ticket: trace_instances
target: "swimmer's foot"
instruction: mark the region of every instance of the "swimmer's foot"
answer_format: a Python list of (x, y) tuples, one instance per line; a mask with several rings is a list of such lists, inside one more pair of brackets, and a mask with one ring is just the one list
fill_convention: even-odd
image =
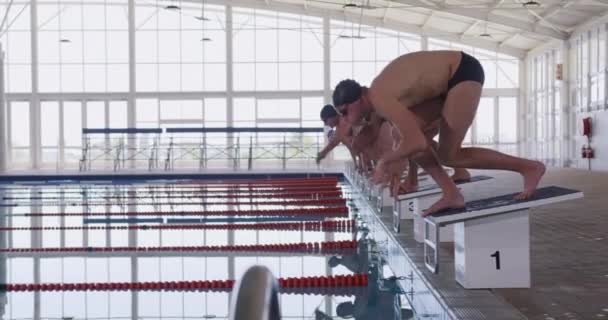
[(454, 182), (468, 181), (471, 177), (471, 175), (466, 169), (460, 168), (454, 168), (454, 172), (451, 178)]
[(399, 194), (404, 194), (413, 192), (417, 190), (417, 184), (414, 184), (407, 181), (405, 181), (399, 185)]
[(440, 199), (430, 207), (423, 211), (423, 217), (427, 216), (440, 211), (450, 209), (459, 209), (465, 207), (464, 199), (461, 194), (456, 194), (451, 196), (444, 194), (441, 199)]
[(537, 161), (533, 161), (531, 165), (522, 172), (521, 173), (524, 179), (524, 188), (523, 192), (515, 196), (515, 199), (520, 200), (527, 199), (532, 196), (545, 172), (546, 168), (544, 164)]

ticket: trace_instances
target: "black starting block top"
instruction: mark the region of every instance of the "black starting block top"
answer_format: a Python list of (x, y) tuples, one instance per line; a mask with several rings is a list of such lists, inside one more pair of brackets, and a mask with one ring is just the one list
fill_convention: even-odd
[(522, 210), (543, 205), (581, 198), (584, 196), (581, 191), (564, 188), (556, 186), (550, 186), (537, 189), (533, 196), (525, 200), (517, 200), (513, 198), (519, 193), (514, 193), (490, 198), (473, 201), (466, 203), (465, 208), (459, 209), (452, 209), (439, 212), (427, 217), (426, 220), (435, 224), (444, 225), (486, 216), (501, 214)]
[[(418, 187), (415, 191), (407, 193), (401, 194), (398, 196), (398, 200), (402, 200), (414, 198), (422, 196), (441, 193), (440, 187), (435, 183)], [(466, 180), (461, 180), (454, 183), (457, 185), (462, 185), (470, 183), (478, 182), (493, 179), (489, 176), (479, 175), (478, 176), (474, 176)]]

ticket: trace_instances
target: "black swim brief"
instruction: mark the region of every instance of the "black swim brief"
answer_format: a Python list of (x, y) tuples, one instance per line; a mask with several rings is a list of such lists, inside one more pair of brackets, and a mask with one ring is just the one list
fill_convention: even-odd
[(451, 90), (455, 86), (464, 81), (473, 81), (478, 82), (483, 85), (485, 80), (485, 76), (483, 68), (479, 61), (475, 58), (467, 53), (461, 52), (461, 60), (459, 65), (457, 69), (448, 83), (447, 91)]

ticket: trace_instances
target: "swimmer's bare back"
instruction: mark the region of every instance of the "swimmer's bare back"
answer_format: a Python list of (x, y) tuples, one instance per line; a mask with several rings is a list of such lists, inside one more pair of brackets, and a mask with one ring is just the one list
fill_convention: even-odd
[(384, 94), (388, 94), (398, 99), (404, 105), (411, 108), (415, 106), (420, 109), (424, 102), (440, 97), (446, 92), (448, 83), (459, 64), (461, 59), (461, 52), (457, 51), (423, 51), (403, 55), (389, 63), (374, 80), (370, 88), (371, 91), (380, 90)]

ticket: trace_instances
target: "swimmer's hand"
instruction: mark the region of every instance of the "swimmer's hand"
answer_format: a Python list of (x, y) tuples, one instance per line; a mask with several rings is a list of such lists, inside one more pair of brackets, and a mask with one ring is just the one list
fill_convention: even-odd
[(387, 165), (383, 159), (380, 159), (377, 164), (375, 170), (374, 168), (373, 174), (370, 180), (373, 184), (388, 184), (389, 181), (388, 181), (390, 177), (386, 174), (386, 169)]
[(317, 153), (315, 160), (315, 161), (317, 165), (320, 164), (321, 160), (325, 157), (324, 156), (320, 151), (319, 153)]

